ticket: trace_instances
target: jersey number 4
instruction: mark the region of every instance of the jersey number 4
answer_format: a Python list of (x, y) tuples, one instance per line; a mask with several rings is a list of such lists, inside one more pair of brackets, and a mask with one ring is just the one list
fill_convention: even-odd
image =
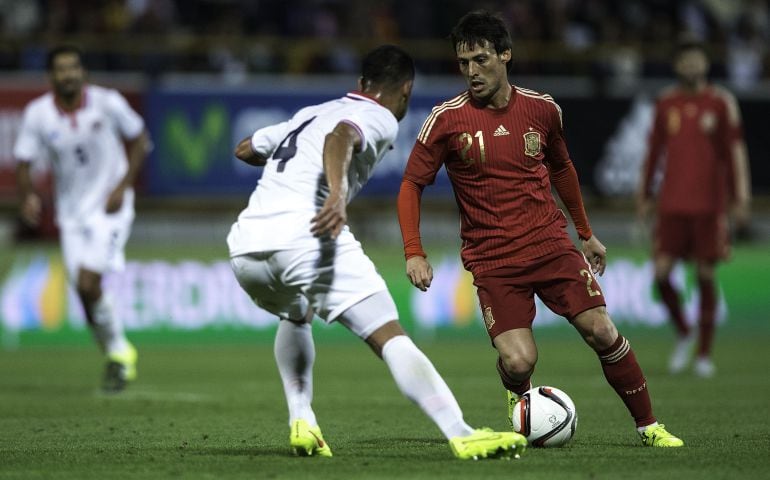
[[(280, 161), (277, 167), (277, 172), (283, 172), (285, 168), (286, 162), (295, 156), (297, 152), (297, 137), (316, 117), (314, 116), (304, 122), (292, 131), (280, 142), (279, 146), (272, 155), (272, 158)], [(283, 145), (288, 142), (288, 145)]]

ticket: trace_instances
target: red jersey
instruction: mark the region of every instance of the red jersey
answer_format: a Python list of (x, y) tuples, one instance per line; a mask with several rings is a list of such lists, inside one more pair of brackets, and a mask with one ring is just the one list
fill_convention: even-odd
[(662, 213), (685, 214), (717, 214), (725, 212), (732, 191), (733, 169), (733, 144), (742, 138), (740, 114), (734, 97), (724, 89), (709, 86), (697, 93), (689, 93), (675, 87), (662, 94), (656, 105), (653, 129), (649, 137), (649, 147), (643, 175), (642, 192), (645, 197), (651, 196), (652, 181), (661, 159), (665, 155), (665, 163), (662, 182), (658, 196), (658, 210)]
[[(550, 96), (513, 86), (508, 106), (498, 109), (486, 108), (476, 103), (466, 92), (434, 108), (424, 123), (408, 161), (404, 175), (404, 184), (411, 182), (421, 187), (433, 183), (436, 174), (443, 164), (453, 187), (461, 218), (462, 257), (465, 267), (475, 274), (492, 269), (522, 263), (574, 245), (566, 232), (567, 221), (562, 211), (558, 209), (551, 191), (551, 176), (583, 239), (592, 236), (583, 208), (576, 175), (563, 138), (560, 109)], [(403, 205), (399, 197), (399, 212), (408, 258), (415, 235), (410, 233), (411, 205)], [(417, 231), (415, 247), (412, 252), (422, 252)]]

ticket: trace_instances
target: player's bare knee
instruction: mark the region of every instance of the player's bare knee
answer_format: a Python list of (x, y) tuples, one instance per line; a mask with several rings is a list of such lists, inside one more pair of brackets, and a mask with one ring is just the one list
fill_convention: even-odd
[(537, 355), (532, 353), (515, 351), (510, 351), (508, 352), (500, 352), (500, 357), (506, 373), (515, 379), (524, 378), (528, 378), (534, 370), (535, 365), (537, 361)]
[(573, 321), (573, 323), (583, 337), (587, 344), (595, 350), (602, 350), (611, 347), (617, 337), (618, 333), (616, 328), (609, 316), (605, 307), (597, 307), (581, 313)]
[(596, 323), (593, 330), (593, 343), (592, 347), (596, 350), (605, 350), (611, 347), (614, 343), (618, 336), (618, 330), (610, 319), (606, 316), (606, 320), (603, 320)]
[(80, 298), (85, 302), (91, 304), (99, 300), (102, 294), (100, 282), (94, 280), (90, 278), (83, 279), (82, 277), (78, 279), (76, 287), (77, 292)]
[(382, 357), (382, 350), (385, 344), (393, 338), (400, 335), (407, 335), (397, 320), (393, 320), (385, 324), (376, 330), (364, 340), (366, 342), (378, 357)]
[(696, 275), (699, 282), (710, 282), (714, 281), (715, 277), (714, 267), (712, 265), (708, 265), (699, 264), (697, 267), (697, 271)]

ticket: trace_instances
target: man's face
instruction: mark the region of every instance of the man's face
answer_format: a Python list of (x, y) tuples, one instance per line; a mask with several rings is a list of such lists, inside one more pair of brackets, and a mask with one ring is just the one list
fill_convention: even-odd
[(405, 116), (407, 112), (408, 108), (409, 101), (411, 96), (413, 85), (413, 81), (407, 81), (401, 88), (401, 95), (399, 104), (394, 114), (398, 121), (402, 120)]
[(482, 101), (487, 101), (492, 98), (502, 85), (508, 81), (507, 74), (507, 63), (511, 58), (510, 49), (498, 54), (491, 43), (485, 41), (483, 46), (462, 44), (457, 45), (456, 51), (460, 71), (464, 78), (474, 99)]
[(49, 73), (53, 88), (57, 95), (65, 97), (73, 96), (80, 91), (84, 82), (85, 74), (78, 54), (73, 53), (61, 53), (54, 58), (52, 67)]
[(686, 50), (679, 54), (674, 63), (674, 69), (678, 77), (684, 82), (692, 84), (705, 78), (709, 67), (709, 63), (705, 53), (698, 49)]

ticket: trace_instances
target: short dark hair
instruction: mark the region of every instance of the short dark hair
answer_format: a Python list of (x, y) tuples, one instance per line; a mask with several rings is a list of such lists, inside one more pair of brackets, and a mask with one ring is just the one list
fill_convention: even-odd
[(393, 45), (382, 45), (367, 53), (362, 60), (361, 74), (363, 87), (366, 88), (371, 85), (377, 85), (386, 89), (399, 87), (404, 83), (415, 78), (415, 71), (414, 62), (411, 56), (402, 49)]
[(678, 59), (682, 54), (691, 51), (699, 51), (708, 57), (708, 53), (705, 44), (697, 37), (690, 33), (685, 33), (680, 35), (674, 47), (673, 56), (674, 59)]
[(498, 14), (494, 14), (486, 10), (475, 10), (464, 15), (453, 28), (450, 35), (453, 46), (456, 52), (459, 45), (465, 45), (470, 48), (477, 46), (484, 46), (487, 42), (493, 46), (497, 54), (501, 54), (507, 50), (512, 50), (512, 40), (510, 34), (503, 18)]
[(52, 71), (56, 57), (63, 54), (73, 54), (77, 55), (82, 64), (82, 51), (77, 47), (73, 45), (61, 45), (53, 48), (48, 51), (46, 61), (46, 67), (48, 71)]

